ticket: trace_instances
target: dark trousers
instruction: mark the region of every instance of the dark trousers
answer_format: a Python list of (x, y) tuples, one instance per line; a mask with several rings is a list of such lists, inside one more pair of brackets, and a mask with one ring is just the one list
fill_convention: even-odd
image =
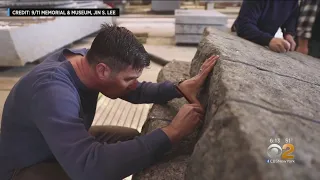
[[(58, 162), (43, 162), (20, 170), (16, 170), (11, 180), (70, 180), (70, 179)], [(133, 139), (135, 137), (141, 134), (136, 130), (131, 128), (112, 126), (92, 126), (89, 131), (92, 135), (96, 137), (96, 140), (100, 142), (115, 143), (119, 141), (125, 141)]]

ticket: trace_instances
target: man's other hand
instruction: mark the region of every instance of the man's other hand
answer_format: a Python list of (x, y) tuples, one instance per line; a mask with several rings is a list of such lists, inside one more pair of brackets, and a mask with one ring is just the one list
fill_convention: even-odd
[(162, 128), (162, 129), (167, 135), (173, 144), (174, 143), (180, 141), (183, 137), (191, 133), (196, 127), (199, 123), (201, 119), (203, 119), (204, 115), (204, 111), (202, 107), (198, 104), (186, 104), (181, 107), (179, 111), (172, 121), (171, 124), (166, 127)]
[(290, 44), (290, 51), (294, 51), (296, 47), (296, 43), (292, 35), (288, 34), (287, 33), (284, 37), (284, 39), (288, 41)]
[(211, 72), (219, 57), (214, 55), (207, 59), (202, 65), (198, 74), (190, 79), (183, 81), (178, 87), (183, 94), (193, 103), (200, 104), (200, 103), (197, 98), (197, 95), (201, 87), (205, 81), (205, 80), (209, 74)]
[(280, 53), (286, 52), (290, 50), (290, 44), (287, 40), (279, 38), (274, 38), (270, 41), (269, 46), (269, 48), (273, 51)]

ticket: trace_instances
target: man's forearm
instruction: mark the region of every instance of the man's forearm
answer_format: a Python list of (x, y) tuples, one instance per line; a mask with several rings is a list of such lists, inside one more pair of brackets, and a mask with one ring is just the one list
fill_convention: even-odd
[(165, 103), (175, 98), (179, 98), (183, 96), (176, 90), (174, 83), (167, 81), (164, 82), (159, 83), (143, 82), (139, 83), (137, 89), (129, 93), (125, 96), (121, 98), (132, 103), (140, 104), (141, 103), (159, 103), (157, 104)]

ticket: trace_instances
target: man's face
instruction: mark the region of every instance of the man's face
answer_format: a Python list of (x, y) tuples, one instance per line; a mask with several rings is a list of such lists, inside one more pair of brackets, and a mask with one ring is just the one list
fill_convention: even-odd
[[(115, 99), (123, 96), (128, 93), (128, 92), (133, 90), (136, 89), (137, 83), (138, 83), (137, 78), (141, 76), (142, 70), (140, 71), (135, 70), (130, 66), (125, 69), (117, 73), (109, 73), (105, 72), (105, 74), (101, 76), (105, 76), (104, 78), (100, 79), (100, 92), (106, 96), (112, 99)], [(106, 71), (110, 71), (110, 69), (106, 68)]]

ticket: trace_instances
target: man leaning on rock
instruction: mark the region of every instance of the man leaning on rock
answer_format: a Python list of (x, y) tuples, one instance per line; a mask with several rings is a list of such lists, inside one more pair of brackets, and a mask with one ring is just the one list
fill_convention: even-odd
[[(172, 145), (193, 131), (203, 116), (204, 111), (196, 97), (197, 93), (219, 57), (213, 56), (203, 63), (199, 74), (190, 79), (178, 83), (166, 82), (159, 83), (141, 82), (137, 81), (143, 70), (150, 62), (148, 55), (143, 46), (130, 31), (122, 27), (104, 25), (94, 40), (90, 49), (82, 49), (76, 50), (64, 49), (48, 57), (20, 80), (11, 91), (6, 100), (3, 112), (0, 139), (0, 174), (1, 180), (59, 180), (73, 179), (78, 180), (115, 180), (122, 179), (149, 166), (168, 151)], [(104, 126), (90, 127), (94, 118), (99, 92), (112, 99), (119, 98), (134, 103), (165, 103), (172, 99), (184, 96), (192, 102), (183, 106), (168, 126), (154, 130), (148, 134), (140, 136), (136, 129), (122, 127)]]
[[(243, 2), (238, 16), (235, 22), (232, 27), (232, 31), (236, 32), (238, 36), (263, 46), (267, 46), (273, 51), (277, 52), (281, 52), (294, 51), (296, 46), (294, 39), (296, 32), (296, 28), (297, 20), (299, 13), (299, 4), (298, 0), (283, 1), (265, 0), (257, 1), (247, 0), (243, 0)], [(279, 28), (281, 28), (283, 35), (283, 39), (274, 37)]]

